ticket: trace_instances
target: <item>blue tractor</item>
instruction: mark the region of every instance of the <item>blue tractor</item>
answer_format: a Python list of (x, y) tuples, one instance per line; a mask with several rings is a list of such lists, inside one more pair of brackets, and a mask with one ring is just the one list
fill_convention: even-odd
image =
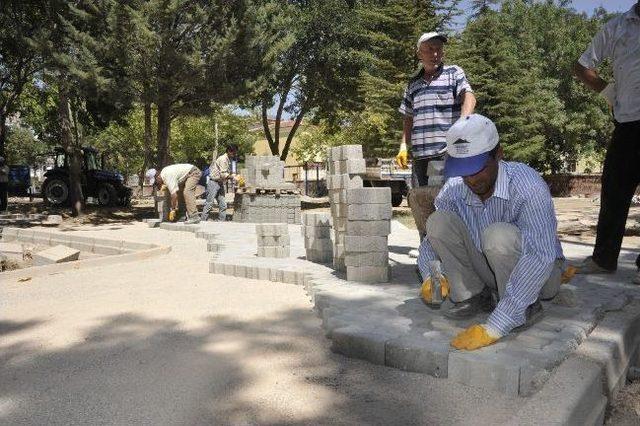
[[(107, 171), (103, 169), (103, 159), (95, 148), (89, 147), (82, 147), (83, 156), (81, 177), (83, 194), (86, 198), (91, 197), (96, 199), (101, 206), (127, 206), (130, 202), (132, 190), (124, 184), (123, 176), (119, 173), (114, 171)], [(69, 165), (68, 153), (62, 148), (58, 147), (53, 151), (54, 167), (45, 173), (41, 192), (45, 202), (53, 206), (64, 206), (70, 204)]]

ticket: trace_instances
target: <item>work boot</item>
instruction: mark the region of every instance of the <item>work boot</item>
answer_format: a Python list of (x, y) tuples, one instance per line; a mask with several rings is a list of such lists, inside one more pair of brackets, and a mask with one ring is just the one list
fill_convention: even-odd
[(450, 308), (443, 312), (444, 316), (450, 319), (454, 319), (454, 320), (470, 318), (481, 312), (491, 312), (491, 293), (489, 289), (485, 287), (480, 293), (464, 301), (456, 303)]
[(200, 221), (200, 217), (197, 215), (194, 216), (190, 218), (185, 221), (185, 224), (198, 224)]
[(539, 298), (534, 303), (528, 306), (525, 313), (526, 319), (524, 324), (513, 329), (514, 332), (518, 332), (526, 330), (541, 319), (543, 315), (543, 308)]
[(615, 269), (613, 270), (607, 269), (599, 265), (594, 261), (592, 256), (588, 256), (577, 268), (576, 274), (610, 274), (615, 273)]

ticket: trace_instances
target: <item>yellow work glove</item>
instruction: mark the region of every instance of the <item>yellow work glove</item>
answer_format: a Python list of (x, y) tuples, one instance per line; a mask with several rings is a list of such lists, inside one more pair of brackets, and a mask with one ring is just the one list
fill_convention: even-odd
[(576, 273), (577, 272), (577, 268), (571, 265), (568, 265), (566, 269), (562, 272), (561, 279), (561, 284), (565, 284), (570, 282), (573, 277)]
[(497, 341), (501, 336), (497, 333), (489, 331), (486, 326), (476, 324), (459, 333), (450, 343), (453, 348), (460, 350), (466, 350), (470, 351), (490, 345)]
[(400, 148), (400, 149), (395, 159), (396, 164), (402, 169), (407, 169), (408, 167), (408, 156), (406, 144), (405, 142), (402, 142)]
[[(423, 283), (421, 289), (421, 295), (423, 299), (426, 303), (432, 303), (432, 280), (429, 276)], [(441, 286), (441, 293), (443, 301), (448, 295), (449, 293), (449, 284), (447, 279), (442, 275), (440, 280)]]
[(176, 220), (177, 212), (175, 209), (171, 209), (169, 213), (168, 218), (170, 222), (174, 222)]
[(238, 175), (236, 179), (236, 183), (237, 182), (239, 187), (244, 187), (245, 185), (245, 180), (243, 176), (242, 175)]

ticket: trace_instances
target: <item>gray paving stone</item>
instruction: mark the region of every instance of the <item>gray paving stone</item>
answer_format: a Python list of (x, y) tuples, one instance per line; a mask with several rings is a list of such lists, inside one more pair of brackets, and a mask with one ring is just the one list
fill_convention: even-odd
[(325, 238), (330, 239), (332, 227), (320, 226), (313, 227), (311, 226), (301, 226), (301, 230), (302, 236), (306, 237)]
[(305, 239), (305, 249), (315, 251), (320, 251), (324, 252), (333, 253), (333, 244), (331, 239)]
[(311, 227), (331, 227), (331, 215), (328, 213), (314, 213), (310, 212), (302, 215), (302, 222), (304, 226)]
[(375, 364), (384, 365), (385, 361), (385, 347), (388, 340), (393, 337), (378, 330), (370, 329), (354, 326), (348, 326), (333, 330), (331, 334), (332, 344), (331, 349), (335, 352), (351, 357), (356, 358), (363, 359)]
[(387, 221), (391, 219), (392, 215), (392, 208), (391, 204), (372, 204), (368, 205), (364, 204), (353, 204), (347, 206), (347, 218), (351, 221), (356, 221), (360, 220), (369, 221)]
[(274, 236), (258, 236), (257, 239), (258, 246), (286, 246), (290, 245), (290, 238), (288, 234), (284, 235)]
[(445, 161), (429, 161), (428, 165), (427, 166), (427, 176), (440, 176), (444, 175), (444, 171)]
[(354, 266), (358, 267), (363, 266), (388, 266), (388, 252), (378, 252), (356, 253), (351, 253), (347, 252), (344, 257), (346, 266)]
[(390, 268), (387, 266), (346, 266), (347, 280), (366, 283), (384, 283), (390, 281)]
[(510, 357), (497, 351), (493, 345), (473, 352), (460, 351), (453, 351), (449, 354), (448, 369), (448, 377), (458, 383), (488, 389), (515, 396), (519, 395), (520, 377), (520, 372), (523, 360)]
[(80, 254), (80, 250), (61, 245), (57, 245), (33, 254), (33, 264), (36, 266), (66, 262), (78, 260)]
[(290, 246), (259, 246), (257, 254), (260, 257), (284, 258), (290, 256)]
[(440, 332), (432, 331), (419, 335), (406, 335), (386, 342), (386, 365), (407, 371), (425, 373), (435, 377), (441, 377), (446, 378), (448, 374), (449, 338)]
[(344, 238), (345, 249), (347, 253), (388, 252), (388, 241), (387, 237), (377, 236), (362, 236), (346, 235)]
[(346, 202), (349, 204), (391, 204), (391, 187), (367, 187), (365, 188), (357, 188), (346, 190)]
[(386, 220), (367, 221), (357, 220), (349, 220), (345, 222), (346, 234), (358, 236), (364, 235), (375, 236), (385, 236), (389, 235), (391, 231), (390, 222)]

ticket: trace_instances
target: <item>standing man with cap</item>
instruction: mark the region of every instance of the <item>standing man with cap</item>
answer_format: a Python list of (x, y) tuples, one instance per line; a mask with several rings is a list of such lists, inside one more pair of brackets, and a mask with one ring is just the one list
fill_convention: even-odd
[(170, 194), (171, 200), (171, 209), (169, 216), (169, 221), (175, 221), (178, 207), (179, 197), (183, 200), (186, 208), (187, 216), (186, 223), (199, 223), (200, 221), (196, 205), (196, 188), (202, 172), (196, 167), (190, 164), (173, 164), (163, 168), (160, 173), (155, 175), (155, 182), (158, 189), (165, 185)]
[[(421, 70), (409, 81), (398, 111), (404, 116), (402, 142), (395, 162), (402, 168), (408, 168), (408, 159), (407, 146), (410, 146), (413, 159), (412, 166), (412, 188), (427, 186), (427, 166), (431, 160), (442, 160), (446, 151), (446, 132), (456, 120), (472, 113), (475, 107), (476, 99), (462, 69), (458, 65), (444, 65), (444, 45), (448, 38), (443, 34), (436, 32), (429, 32), (421, 35), (417, 42), (417, 55), (422, 64)], [(411, 200), (417, 195), (415, 191), (409, 195), (412, 210), (423, 208), (421, 203)], [(424, 223), (416, 223), (422, 240), (424, 236)], [(427, 216), (414, 210), (414, 218)]]
[[(610, 20), (604, 26), (595, 36), (587, 49), (574, 66), (574, 73), (586, 86), (602, 95), (613, 109), (615, 128), (610, 145), (607, 150), (602, 176), (602, 183), (596, 241), (592, 256), (588, 257), (578, 269), (578, 273), (615, 273), (631, 201), (640, 181), (640, 0), (629, 11)], [(608, 83), (597, 74), (597, 67), (606, 59), (610, 59), (612, 63), (614, 81)], [(635, 261), (638, 269), (634, 282), (640, 285), (640, 255)]]
[(489, 311), (495, 306), (485, 325), (475, 325), (460, 333), (451, 343), (457, 349), (473, 350), (490, 344), (517, 328), (530, 325), (543, 314), (540, 300), (554, 297), (560, 286), (564, 256), (557, 235), (557, 225), (553, 202), (547, 185), (536, 171), (524, 164), (502, 161), (503, 154), (495, 124), (483, 115), (473, 114), (457, 121), (449, 130), (446, 137), (448, 155), (445, 161), (445, 176), (449, 178), (435, 200), (436, 211), (427, 219), (426, 236), (421, 243), (418, 264), (424, 282), (421, 293), (428, 303), (431, 296), (431, 278), (430, 261), (440, 260), (444, 277), (442, 295), (448, 294), (453, 305), (444, 315), (452, 319), (469, 318), (482, 310)]
[(225, 196), (226, 192), (225, 187), (227, 180), (234, 179), (239, 182), (242, 187), (244, 182), (241, 176), (234, 175), (231, 171), (231, 162), (236, 158), (238, 151), (237, 145), (233, 144), (229, 144), (226, 149), (226, 152), (213, 161), (209, 168), (209, 179), (207, 183), (207, 198), (201, 216), (202, 221), (206, 221), (213, 204), (214, 200), (217, 200), (219, 212), (217, 220), (222, 222), (226, 221), (226, 203)]

